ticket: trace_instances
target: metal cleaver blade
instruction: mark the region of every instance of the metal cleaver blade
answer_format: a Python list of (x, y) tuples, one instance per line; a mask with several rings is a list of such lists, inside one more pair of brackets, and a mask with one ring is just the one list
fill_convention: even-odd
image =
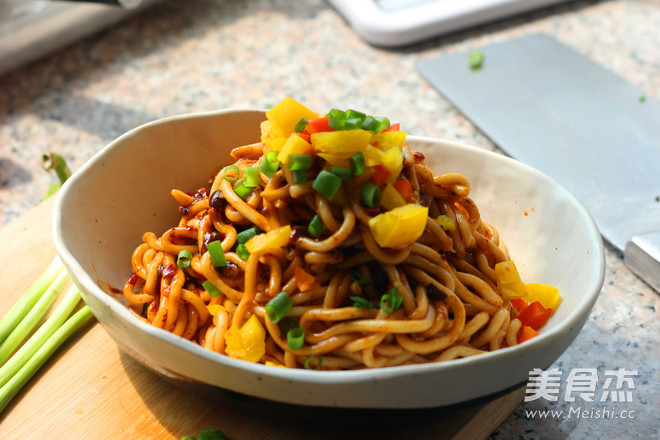
[(416, 66), (422, 76), (454, 105), (498, 146), (513, 157), (538, 169), (558, 181), (576, 196), (592, 214), (604, 238), (623, 253), (626, 264), (655, 290), (660, 292), (660, 103), (645, 96), (643, 92), (572, 49), (544, 34), (536, 34), (483, 47), (484, 60), (480, 69), (472, 70), (469, 64), (469, 51), (419, 61)]

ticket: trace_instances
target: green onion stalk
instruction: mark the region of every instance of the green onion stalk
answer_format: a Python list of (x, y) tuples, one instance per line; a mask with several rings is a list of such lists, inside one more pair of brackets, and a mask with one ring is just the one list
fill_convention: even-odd
[[(81, 327), (92, 318), (91, 310), (85, 304), (72, 314), (81, 302), (80, 292), (75, 285), (71, 285), (44, 322), (45, 317), (71, 279), (59, 257), (56, 257), (44, 272), (28, 289), (0, 321), (0, 415), (23, 387), (39, 370), (62, 344)], [(54, 194), (71, 175), (64, 159), (57, 153), (47, 153), (42, 156), (42, 166), (49, 171), (54, 171), (59, 180), (59, 184), (52, 184), (44, 198)], [(32, 333), (29, 339), (25, 340)]]

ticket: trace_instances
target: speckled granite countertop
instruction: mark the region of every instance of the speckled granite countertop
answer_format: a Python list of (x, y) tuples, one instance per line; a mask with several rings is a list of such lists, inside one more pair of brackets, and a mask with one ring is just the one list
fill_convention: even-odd
[[(122, 132), (158, 117), (228, 107), (263, 107), (289, 94), (315, 109), (350, 107), (393, 117), (412, 134), (457, 140), (491, 150), (497, 149), (418, 74), (413, 64), (418, 60), (537, 32), (547, 33), (589, 57), (640, 88), (649, 98), (660, 99), (660, 3), (656, 0), (580, 1), (521, 16), (398, 50), (382, 50), (363, 43), (328, 4), (320, 0), (304, 2), (237, 0), (229, 1), (193, 0), (185, 2), (168, 1), (111, 29), (0, 78), (0, 227), (37, 202), (53, 179), (40, 168), (40, 154), (49, 149), (64, 155), (73, 171)], [(606, 247), (607, 269), (604, 288), (588, 321), (578, 338), (553, 367), (562, 371), (562, 391), (567, 385), (566, 377), (577, 369), (596, 369), (600, 381), (593, 402), (537, 399), (523, 404), (492, 434), (493, 439), (524, 438), (544, 439), (573, 438), (660, 438), (659, 406), (660, 386), (660, 350), (656, 347), (660, 333), (660, 296), (629, 272), (617, 251)], [(607, 372), (624, 370), (637, 372), (627, 384), (632, 396), (625, 402), (597, 401), (607, 388)], [(532, 411), (562, 410), (571, 417), (533, 415)]]

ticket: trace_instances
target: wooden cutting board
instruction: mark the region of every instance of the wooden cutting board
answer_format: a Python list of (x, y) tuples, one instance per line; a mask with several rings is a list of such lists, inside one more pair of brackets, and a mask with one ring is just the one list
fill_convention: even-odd
[[(216, 428), (223, 430), (229, 439), (261, 439), (276, 440), (347, 438), (486, 439), (523, 400), (524, 388), (484, 405), (467, 409), (449, 419), (431, 420), (411, 426), (376, 428), (350, 428), (338, 426), (313, 426), (302, 421), (277, 420), (206, 399), (178, 387), (147, 369), (120, 351), (98, 323), (94, 321), (87, 325), (59, 349), (0, 416), (0, 439), (179, 439), (185, 435), (198, 435), (201, 429)], [(52, 200), (47, 200), (0, 230), (0, 315), (4, 315), (21, 295), (45, 269), (56, 255), (51, 238), (51, 218)]]

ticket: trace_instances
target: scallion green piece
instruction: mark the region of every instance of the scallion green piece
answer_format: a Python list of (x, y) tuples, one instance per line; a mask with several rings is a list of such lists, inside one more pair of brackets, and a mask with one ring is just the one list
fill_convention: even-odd
[[(231, 165), (227, 167), (226, 166), (223, 176), (224, 179), (230, 182), (234, 182), (239, 179), (240, 170), (238, 166), (234, 165)], [(235, 176), (230, 176), (229, 177), (228, 172), (233, 170), (234, 172), (235, 170)]]
[(303, 170), (307, 170), (311, 168), (312, 162), (312, 156), (306, 154), (302, 155), (294, 154), (289, 154), (287, 161), (287, 169), (292, 171)]
[(295, 184), (302, 184), (307, 182), (308, 180), (307, 174), (307, 170), (296, 170), (294, 171), (293, 172), (293, 179)]
[(250, 254), (245, 244), (246, 243), (239, 243), (236, 249), (236, 253), (241, 259), (246, 260), (249, 258)]
[(298, 350), (302, 348), (304, 344), (305, 340), (305, 333), (303, 329), (299, 327), (291, 328), (287, 333), (287, 344), (289, 349), (294, 350)]
[(396, 310), (402, 305), (403, 299), (398, 292), (398, 288), (393, 287), (388, 294), (384, 294), (381, 298), (380, 304), (380, 308), (384, 311), (389, 314), (393, 313)]
[(250, 188), (256, 188), (259, 183), (259, 168), (255, 166), (253, 167), (249, 167), (245, 168), (244, 173), (244, 177), (243, 181), (245, 187)]
[(292, 303), (290, 297), (285, 291), (281, 292), (267, 303), (265, 307), (267, 315), (271, 322), (276, 323), (292, 308)]
[(59, 179), (60, 185), (64, 183), (71, 176), (71, 172), (64, 158), (59, 154), (51, 152), (47, 152), (42, 155), (41, 162), (43, 168), (47, 171), (53, 170)]
[(361, 199), (364, 205), (371, 208), (375, 208), (379, 205), (381, 198), (381, 190), (378, 185), (367, 182), (361, 186), (360, 195), (361, 193)]
[(323, 169), (317, 176), (313, 183), (312, 188), (319, 192), (329, 200), (332, 200), (338, 191), (341, 186), (342, 182), (340, 178), (333, 174)]
[[(304, 368), (309, 369), (319, 370), (322, 366), (323, 362), (323, 358), (319, 355), (315, 354), (310, 356), (304, 361)], [(310, 363), (311, 360), (316, 360), (316, 366), (312, 367)]]
[(350, 157), (350, 164), (353, 175), (361, 175), (365, 170), (365, 161), (364, 156), (362, 152), (359, 152)]
[(272, 177), (277, 171), (279, 167), (279, 162), (277, 159), (277, 153), (279, 152), (273, 151), (268, 151), (264, 160), (260, 163), (259, 168), (260, 172), (269, 177)]
[(226, 440), (226, 436), (225, 436), (224, 432), (218, 429), (204, 429), (200, 431), (199, 440)]
[(363, 285), (369, 285), (372, 283), (371, 282), (362, 276), (357, 268), (356, 268), (349, 270), (349, 275), (353, 281), (359, 282), (358, 283), (358, 284)]
[(471, 51), (469, 55), (469, 63), (471, 70), (475, 71), (481, 69), (484, 59), (484, 55), (482, 51), (478, 49), (474, 49), (476, 50)]
[(292, 329), (299, 327), (299, 324), (293, 318), (289, 317), (284, 317), (278, 322), (278, 326), (283, 334), (286, 334)]
[(299, 120), (294, 127), (294, 131), (298, 133), (299, 133), (303, 132), (306, 127), (308, 123), (308, 121), (304, 118), (300, 118)]
[(206, 246), (210, 256), (212, 262), (215, 267), (221, 267), (226, 265), (226, 260), (221, 240), (214, 240), (216, 241), (209, 242)]
[(346, 114), (343, 110), (333, 109), (329, 113), (329, 118), (328, 123), (330, 127), (334, 130), (340, 130), (344, 129), (346, 120)]
[(189, 267), (191, 263), (192, 255), (190, 251), (186, 250), (181, 250), (178, 255), (177, 258), (177, 266), (181, 268), (181, 269), (185, 269)]
[(342, 180), (350, 180), (352, 177), (352, 170), (348, 168), (335, 167), (331, 167), (331, 173), (337, 176)]
[(319, 237), (322, 233), (324, 226), (324, 225), (321, 218), (317, 213), (312, 219), (309, 224), (308, 227), (308, 232), (315, 237)]
[(202, 286), (211, 297), (216, 297), (220, 295), (221, 295), (221, 291), (213, 284), (209, 281), (207, 280), (202, 283)]
[(365, 119), (367, 116), (365, 113), (361, 112), (351, 109), (350, 109), (346, 111), (346, 119), (357, 119), (361, 121)]
[(256, 235), (261, 233), (262, 232), (259, 228), (255, 227), (253, 227), (245, 230), (239, 233), (238, 233), (236, 238), (238, 243), (245, 243), (255, 236)]
[(349, 118), (345, 120), (344, 129), (349, 130), (356, 129), (360, 129), (362, 125), (362, 120), (357, 118)]
[(245, 180), (240, 180), (233, 188), (234, 191), (241, 199), (246, 200), (249, 195), (253, 192), (254, 188), (250, 188), (245, 185)]
[(353, 306), (357, 308), (375, 308), (375, 304), (370, 300), (366, 298), (358, 296), (351, 296), (350, 298), (353, 302)]

